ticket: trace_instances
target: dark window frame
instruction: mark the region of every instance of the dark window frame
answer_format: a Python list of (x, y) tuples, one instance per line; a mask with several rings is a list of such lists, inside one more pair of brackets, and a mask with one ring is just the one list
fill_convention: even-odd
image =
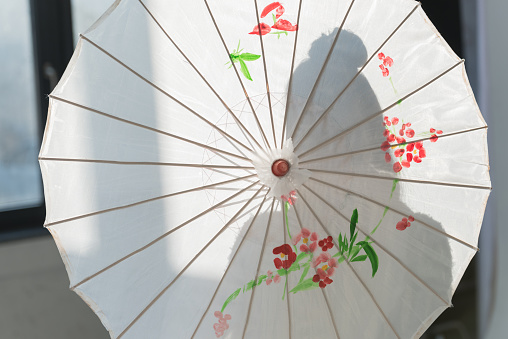
[[(38, 122), (38, 137), (41, 141), (45, 127), (48, 107), (48, 95), (52, 90), (51, 86), (55, 83), (55, 78), (50, 79), (45, 73), (54, 70), (58, 80), (63, 73), (72, 55), (74, 47), (72, 29), (71, 0), (30, 0), (31, 24), (34, 59), (36, 103), (36, 111)], [(42, 227), (45, 217), (45, 211), (44, 196), (39, 206), (4, 211), (0, 213), (0, 240), (9, 240), (22, 237), (47, 233)]]

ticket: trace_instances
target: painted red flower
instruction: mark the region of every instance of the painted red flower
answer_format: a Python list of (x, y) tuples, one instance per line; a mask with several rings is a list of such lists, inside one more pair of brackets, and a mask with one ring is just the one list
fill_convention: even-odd
[(388, 67), (392, 67), (394, 62), (392, 58), (388, 56), (385, 56), (384, 53), (380, 53), (379, 52), (378, 57), (382, 62), (381, 66), (380, 64), (379, 66), (382, 71), (382, 73), (384, 77), (388, 77), (389, 76), (389, 72)]
[(383, 65), (387, 67), (392, 67), (394, 62), (393, 63), (393, 59), (390, 57), (385, 57), (383, 61)]
[(400, 157), (404, 154), (405, 150), (404, 149), (400, 149), (400, 148), (396, 150), (395, 151), (394, 153), (395, 157)]
[(388, 117), (386, 116), (384, 116), (384, 123), (382, 123), (386, 126), (391, 126), (391, 123)]
[(411, 226), (411, 222), (415, 221), (413, 216), (410, 216), (407, 218), (404, 217), (403, 219), (396, 224), (396, 229), (402, 231), (406, 229), (406, 228)]
[(382, 64), (380, 65), (379, 66), (382, 71), (383, 77), (387, 77), (389, 76), (389, 72), (388, 68), (387, 68)]
[(397, 142), (398, 144), (402, 144), (406, 142), (406, 140), (402, 137), (396, 137)]
[[(289, 244), (284, 244), (282, 245), (274, 248), (273, 250), (273, 254), (282, 256), (281, 257), (281, 258), (275, 258), (274, 261), (275, 267), (278, 269), (289, 269), (291, 266), (296, 260), (297, 256), (295, 252), (294, 252)], [(283, 260), (281, 260), (282, 257)]]
[(423, 142), (417, 142), (416, 141), (415, 146), (418, 151), (418, 157), (422, 159), (426, 157), (426, 151), (424, 147), (423, 146)]
[(298, 29), (297, 25), (292, 25), (289, 21), (282, 19), (278, 19), (276, 23), (272, 26), (272, 28), (285, 31), (295, 31)]
[[(397, 162), (393, 164), (393, 168), (394, 172), (398, 173), (404, 168), (410, 168), (412, 162), (421, 163), (422, 159), (426, 158), (426, 150), (423, 146), (423, 141), (407, 143), (405, 137), (412, 140), (416, 135), (416, 131), (411, 128), (411, 123), (401, 123), (401, 129), (395, 132), (398, 136), (391, 133), (389, 127), (385, 127), (383, 131), (383, 135), (387, 139), (381, 144), (381, 148), (385, 153), (385, 161), (389, 162), (393, 159), (388, 152), (389, 147), (395, 149), (393, 156)], [(430, 127), (431, 137), (428, 139), (432, 142), (436, 142), (440, 138), (437, 136), (444, 132)], [(386, 116), (384, 116), (383, 126), (396, 125), (399, 123), (399, 119), (394, 116), (391, 120)], [(379, 58), (387, 58), (383, 55), (378, 55)], [(403, 157), (404, 153), (407, 156)], [(405, 144), (405, 147), (401, 147)]]
[(250, 34), (261, 35), (259, 34), (264, 35), (268, 34), (271, 30), (271, 28), (268, 24), (264, 23), (260, 23), (260, 24), (255, 26), (253, 29), (253, 31), (248, 34)]
[(397, 163), (394, 163), (393, 168), (394, 172), (396, 172), (396, 173), (401, 171), (402, 170), (402, 166), (399, 162), (395, 162)]
[(278, 2), (273, 2), (265, 7), (262, 12), (260, 17), (263, 18), (268, 14), (275, 9), (277, 9), (276, 14), (276, 18), (278, 19), (284, 12), (285, 11), (283, 6)]
[(381, 145), (381, 149), (386, 152), (390, 147), (390, 143), (388, 141), (384, 141)]
[(324, 238), (318, 242), (318, 245), (321, 247), (322, 251), (326, 252), (329, 249), (333, 248), (333, 240), (332, 236), (327, 236), (329, 237)]

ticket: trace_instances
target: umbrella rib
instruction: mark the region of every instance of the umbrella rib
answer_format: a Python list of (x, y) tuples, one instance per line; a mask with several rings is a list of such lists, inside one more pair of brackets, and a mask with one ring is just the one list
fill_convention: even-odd
[[(381, 148), (378, 146), (370, 148), (343, 153), (317, 158), (312, 159), (299, 162), (299, 164), (305, 164), (310, 162), (321, 161), (329, 159), (341, 157), (371, 151), (378, 150)], [(443, 138), (462, 134), (480, 130), (489, 128), (487, 126), (483, 126), (474, 128), (441, 135), (440, 134), (439, 138)], [(394, 147), (403, 146), (414, 143), (419, 142), (428, 141), (433, 137), (427, 137), (419, 139), (416, 140), (408, 141), (401, 143), (391, 144), (390, 147)]]
[(158, 200), (180, 195), (210, 188), (222, 185), (226, 185), (235, 182), (248, 179), (256, 176), (256, 174), (251, 174), (253, 175), (249, 175), (229, 180), (207, 185), (195, 187), (193, 188), (165, 195), (140, 201), (133, 203), (115, 207), (94, 212), (61, 220), (45, 224), (44, 227), (49, 227), (64, 223), (73, 221), (101, 214), (123, 209), (128, 208)]
[(239, 166), (237, 162), (230, 158), (220, 153), (216, 152), (212, 152), (213, 154), (213, 156), (211, 157), (207, 155), (207, 156), (205, 160), (205, 155), (203, 155), (203, 162), (208, 161), (212, 161), (214, 155), (221, 158), (227, 162), (236, 166)]
[(397, 332), (394, 327), (388, 319), (386, 315), (378, 303), (370, 290), (365, 283), (358, 274), (351, 263), (346, 259), (345, 260), (345, 261), (356, 277), (360, 282), (369, 295), (372, 300), (375, 304), (378, 309), (387, 323), (398, 339), (402, 339), (401, 338)]
[[(292, 337), (292, 333), (291, 328), (292, 330), (291, 317), (291, 312), (289, 296), (290, 287), (289, 286), (289, 279), (287, 274), (286, 275), (286, 297), (288, 313), (288, 329), (289, 339), (293, 338)], [(280, 203), (281, 209), (282, 225), (282, 229), (284, 236), (284, 244), (287, 244), (287, 237), (285, 221), (284, 210), (284, 205), (278, 201), (278, 206)]]
[(248, 202), (241, 207), (236, 213), (209, 241), (191, 260), (179, 273), (140, 313), (119, 335), (116, 339), (119, 339), (140, 319), (162, 296), (185, 272), (209, 246), (211, 244), (235, 221), (238, 216), (252, 201), (261, 191), (264, 187), (263, 185), (251, 198)]
[[(189, 219), (172, 229), (168, 231), (149, 243), (119, 259), (106, 267), (87, 277), (82, 280), (69, 288), (73, 290), (92, 279), (101, 274), (120, 263), (136, 254), (150, 247), (159, 241), (178, 230), (184, 227), (194, 221), (209, 213), (215, 209), (219, 207), (224, 207), (225, 203), (231, 200), (241, 194), (247, 191), (254, 186), (259, 183), (259, 180), (227, 198)], [(256, 193), (253, 198), (258, 194)], [(263, 185), (260, 190), (263, 189)]]
[[(208, 169), (209, 171), (214, 172), (227, 176), (234, 178), (238, 178), (239, 176), (235, 174), (229, 173), (231, 171), (221, 171), (217, 169), (209, 168)], [(206, 175), (208, 180), (211, 180), (211, 176), (214, 174), (207, 175), (209, 174)], [(251, 174), (253, 173), (249, 170), (245, 170), (247, 171), (247, 173)]]
[[(346, 13), (330, 47), (329, 51), (318, 75), (315, 81), (312, 89), (299, 116), (298, 120), (292, 133), (291, 137), (293, 137), (299, 128), (301, 124), (303, 117), (307, 111), (309, 105), (314, 95), (326, 67), (329, 61), (334, 50), (336, 44), (342, 31), (348, 17), (355, 2), (355, 0), (352, 0)], [(296, 145), (297, 147), (300, 142), (297, 142)]]
[[(231, 109), (208, 81), (204, 77), (202, 74), (186, 55), (179, 47), (169, 35), (152, 13), (143, 2), (142, 0), (139, 0), (140, 3), (164, 34), (170, 41), (196, 72), (206, 84), (214, 94), (224, 106), (231, 115), (235, 121), (238, 126), (252, 139), (261, 150), (262, 147), (257, 140), (249, 131), (234, 113)], [(245, 148), (252, 152), (254, 152), (248, 146), (242, 145)]]
[[(424, 286), (430, 291), (446, 305), (449, 307), (453, 306), (447, 301), (442, 297), (431, 287), (422, 279), (415, 273), (409, 268), (398, 258), (391, 252), (383, 246), (377, 241), (373, 238), (372, 234), (369, 234), (362, 230), (358, 224), (357, 229), (365, 236), (369, 238), (379, 247), (386, 253), (396, 261), (409, 273)], [(328, 206), (336, 213), (340, 216), (348, 223), (352, 222), (351, 221), (320, 195), (313, 190), (305, 184), (303, 186)]]
[[(268, 234), (271, 223), (273, 212), (275, 202), (275, 198), (272, 199), (272, 204), (270, 213), (265, 232), (263, 243), (261, 249), (260, 255), (256, 271), (255, 279), (257, 281), (259, 274), (265, 248)], [(249, 323), (252, 306), (254, 295), (257, 289), (255, 287), (252, 289), (252, 293), (250, 297), (245, 323), (242, 335), (242, 339), (245, 338), (246, 331)]]
[(108, 160), (88, 159), (66, 158), (44, 157), (40, 157), (37, 159), (46, 161), (69, 162), (99, 163), (105, 164), (126, 165), (146, 165), (178, 167), (205, 168), (228, 169), (236, 169), (251, 170), (255, 169), (254, 167), (236, 166), (206, 164), (177, 163), (159, 162), (136, 162), (122, 161)]
[(243, 156), (238, 155), (221, 149), (216, 148), (179, 136), (151, 127), (128, 120), (91, 108), (59, 97), (53, 95), (49, 95), (50, 98), (81, 108), (100, 115), (145, 129), (180, 140), (211, 151), (221, 153), (237, 158), (250, 162), (251, 160)]
[[(244, 199), (232, 202), (225, 204), (222, 205), (221, 208), (225, 208), (238, 205), (243, 203), (249, 200), (246, 198), (244, 198)], [(257, 190), (252, 188), (250, 189), (249, 189), (245, 192), (250, 192), (255, 191)], [(262, 199), (262, 196), (259, 196), (253, 200)], [(249, 211), (245, 211), (245, 213), (249, 214)]]
[[(383, 205), (383, 204), (377, 201), (364, 196), (360, 194), (340, 187), (315, 178), (309, 178), (312, 180), (333, 188), (358, 197), (365, 200), (377, 205), (383, 208), (387, 207), (394, 212), (405, 217), (407, 215), (387, 205)], [(476, 246), (472, 245), (467, 242), (445, 232), (427, 223), (417, 219), (414, 220), (417, 221), (421, 224), (428, 228), (433, 230), (438, 233), (443, 235), (459, 243), (476, 251), (480, 250)]]
[(296, 143), (295, 152), (298, 148), (310, 133), (319, 123), (331, 110), (331, 109), (335, 104), (342, 96), (352, 84), (360, 75), (369, 63), (404, 24), (421, 5), (421, 3), (417, 3), (417, 4), (412, 10), (405, 18), (386, 39), (381, 45), (370, 57), (356, 74), (346, 86), (332, 102), (325, 110), (311, 127), (307, 131), (301, 139)]
[(270, 147), (270, 144), (267, 138), (263, 128), (260, 122), (256, 112), (252, 104), (251, 100), (243, 83), (237, 69), (235, 64), (231, 58), (230, 53), (228, 49), (224, 39), (216, 22), (210, 7), (207, 0), (204, 0), (205, 4), (210, 15), (212, 21), (220, 38), (222, 42), (226, 52), (239, 81), (243, 91), (251, 109), (257, 123), (259, 129), (267, 146)]
[(434, 78), (415, 90), (405, 96), (401, 99), (391, 104), (391, 105), (380, 111), (375, 113), (349, 128), (332, 137), (312, 148), (303, 153), (298, 154), (300, 158), (316, 150), (338, 138), (345, 134), (346, 134), (374, 118), (384, 113), (410, 97), (433, 83), (445, 75), (450, 72), (458, 66), (464, 63), (463, 59), (458, 62)]
[(241, 240), (227, 267), (220, 280), (208, 305), (206, 309), (202, 315), (199, 322), (196, 327), (190, 339), (194, 338), (202, 323), (211, 306), (214, 301), (219, 290), (228, 272), (240, 249), (248, 235), (260, 212), (266, 200), (268, 193), (268, 191), (263, 198), (263, 200), (260, 205), (249, 226), (244, 236)]
[[(273, 135), (274, 143), (274, 147), (277, 148), (277, 144), (273, 117), (273, 112), (272, 108), (270, 91), (269, 84), (267, 69), (266, 64), (266, 59), (264, 47), (262, 34), (259, 34), (259, 38), (261, 47), (263, 62), (264, 72), (265, 78), (268, 103), (270, 115), (272, 131)], [(261, 32), (261, 27), (259, 17), (259, 13), (258, 9), (257, 0), (254, 0), (255, 9), (259, 32)]]
[[(336, 324), (335, 319), (331, 310), (330, 304), (328, 299), (325, 293), (323, 288), (320, 288), (321, 291), (327, 306), (327, 309), (331, 319), (337, 339), (340, 339), (340, 334), (339, 336), (338, 328)], [(302, 223), (297, 209), (296, 205), (293, 205), (293, 206), (298, 223), (300, 227), (300, 229), (303, 229)], [(314, 266), (314, 271), (317, 275), (317, 270)]]
[[(288, 109), (290, 104), (290, 100), (292, 89), (293, 74), (294, 70), (296, 53), (299, 30), (298, 28), (295, 32), (295, 38), (292, 57), (292, 61), (289, 81), (288, 83), (288, 87), (286, 103), (285, 107), (284, 118), (282, 127), (281, 148), (282, 149), (284, 145), (284, 140), (285, 136), (287, 119)], [(299, 29), (300, 26), (300, 17), (302, 5), (302, 0), (299, 1), (299, 6), (296, 25)]]
[(119, 64), (145, 82), (178, 104), (210, 126), (226, 137), (227, 137), (234, 141), (246, 149), (252, 151), (250, 148), (232, 136), (225, 131), (221, 129), (204, 117), (182, 102), (171, 95), (160, 87), (155, 84), (130, 67), (97, 44), (84, 35), (80, 35), (81, 38), (89, 43)]
[(368, 178), (387, 180), (394, 181), (392, 180), (397, 180), (400, 182), (404, 182), (420, 184), (429, 184), (443, 186), (465, 188), (491, 190), (493, 188), (486, 186), (480, 186), (449, 183), (432, 181), (428, 181), (411, 179), (398, 178), (377, 176), (373, 175), (353, 173), (336, 171), (315, 169), (316, 168), (306, 168), (313, 172), (324, 173), (329, 174), (350, 176)]
[[(345, 261), (352, 270), (356, 277), (360, 282), (369, 295), (383, 317), (398, 339), (402, 339), (401, 338), (376, 300), (372, 293), (365, 283), (360, 277), (349, 261), (345, 257)], [(302, 200), (318, 222), (324, 230), (327, 235), (331, 237), (331, 234), (312, 208), (304, 198), (300, 192), (301, 201)], [(333, 242), (337, 249), (339, 247), (334, 238)]]

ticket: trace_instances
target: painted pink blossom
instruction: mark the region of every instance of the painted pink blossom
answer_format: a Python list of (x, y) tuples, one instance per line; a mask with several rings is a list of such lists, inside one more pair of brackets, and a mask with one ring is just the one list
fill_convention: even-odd
[(214, 314), (215, 317), (218, 318), (218, 322), (213, 325), (215, 332), (217, 338), (221, 337), (224, 333), (229, 327), (227, 323), (227, 321), (231, 319), (231, 315), (227, 314), (223, 315), (221, 311), (215, 311)]
[(326, 264), (316, 270), (316, 274), (313, 277), (313, 282), (319, 283), (319, 287), (324, 288), (328, 285), (332, 283), (333, 281), (330, 277), (332, 276), (335, 271), (335, 269), (338, 265), (338, 261), (334, 258), (330, 258), (326, 263)]
[(332, 257), (328, 252), (324, 252), (322, 253), (312, 261), (312, 267), (316, 267), (322, 263), (329, 261)]
[[(295, 246), (303, 239), (303, 244), (300, 245), (300, 251), (305, 252), (312, 252), (312, 253), (316, 250), (317, 246), (317, 242), (318, 237), (316, 233), (317, 232), (312, 232), (306, 228), (302, 228), (301, 232), (300, 232), (293, 237), (292, 241)], [(310, 239), (310, 244), (309, 242)]]
[(273, 275), (273, 272), (269, 270), (268, 269), (267, 275), (266, 284), (269, 285), (273, 282), (272, 281), (275, 283), (279, 283), (281, 280), (281, 278), (279, 274)]
[(281, 197), (282, 201), (287, 202), (291, 205), (295, 205), (293, 204), (295, 203), (297, 198), (296, 195), (296, 191), (292, 190), (288, 195), (289, 196), (283, 195)]

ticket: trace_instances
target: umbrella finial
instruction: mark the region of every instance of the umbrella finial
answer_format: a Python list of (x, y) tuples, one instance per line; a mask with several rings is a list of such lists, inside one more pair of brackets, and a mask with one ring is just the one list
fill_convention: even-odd
[(283, 177), (284, 176), (289, 172), (290, 166), (289, 162), (286, 160), (282, 159), (278, 159), (273, 162), (272, 167), (272, 172), (275, 176), (279, 177)]

